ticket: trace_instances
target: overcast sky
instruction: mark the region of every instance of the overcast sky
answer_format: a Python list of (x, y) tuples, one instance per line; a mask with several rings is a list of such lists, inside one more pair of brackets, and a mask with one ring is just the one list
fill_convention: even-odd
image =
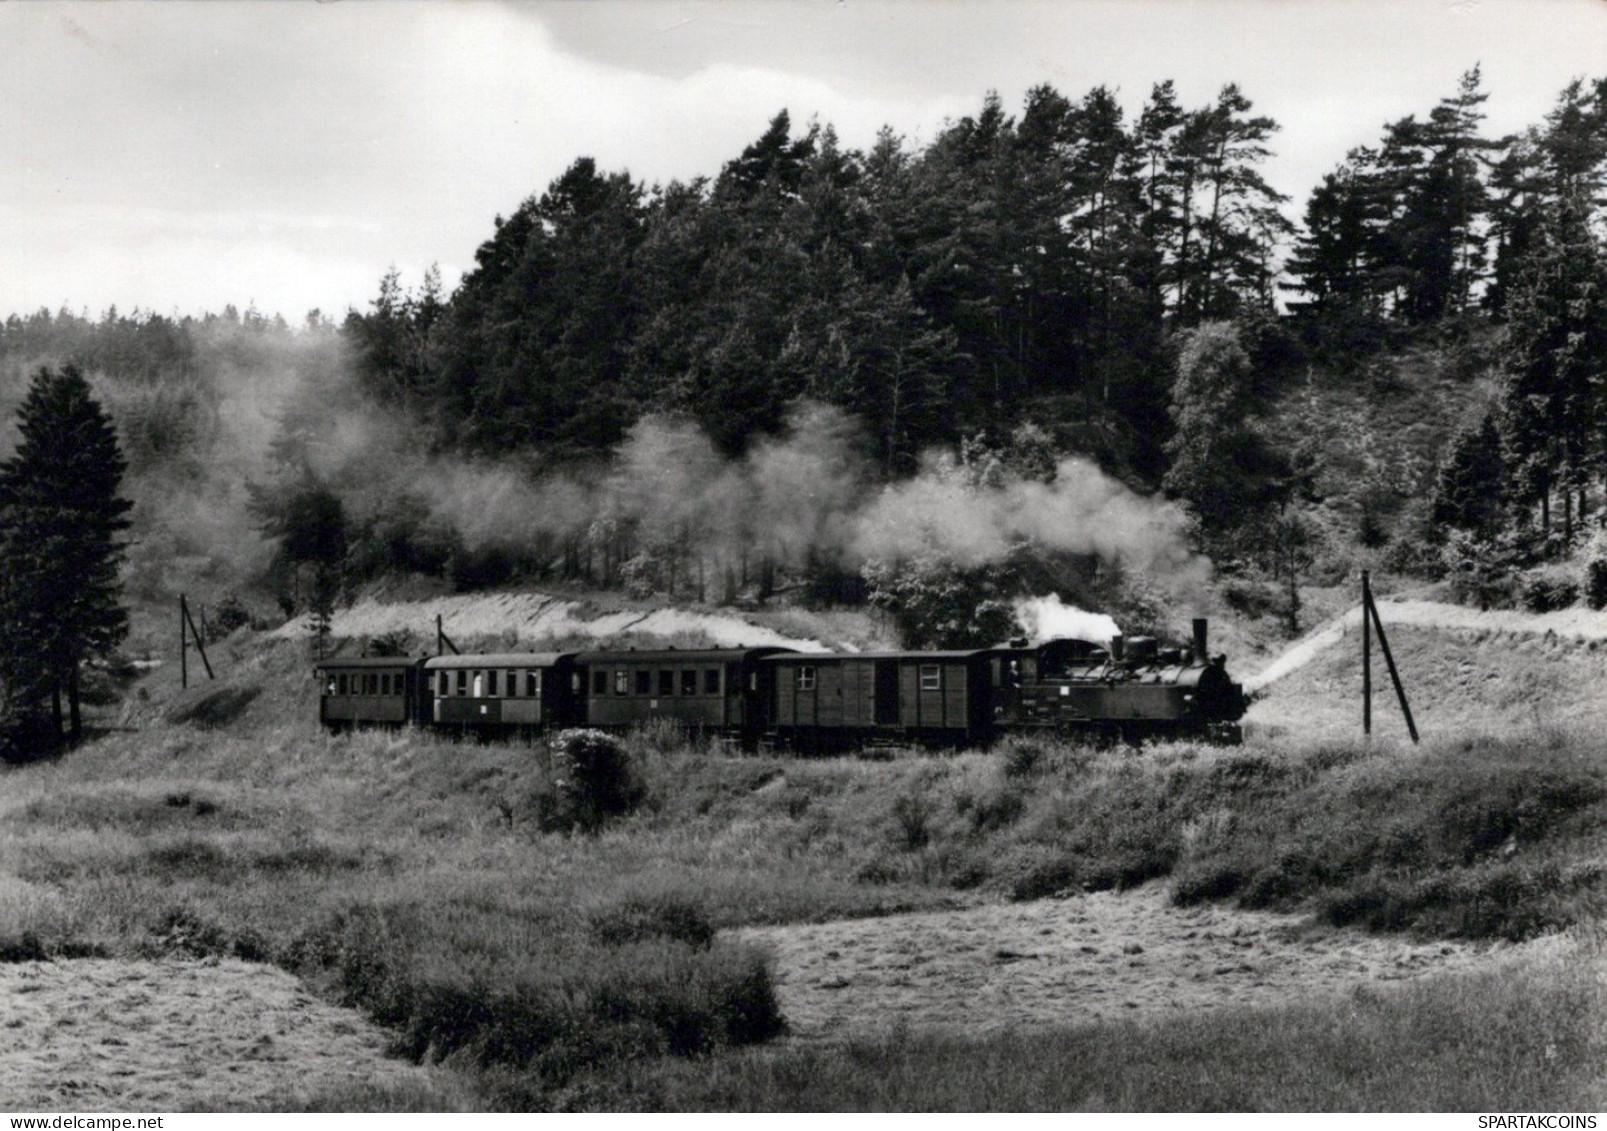
[(1492, 134), (1539, 122), (1570, 77), (1607, 75), (1607, 0), (532, 0), (403, 0), (56, 3), (0, 0), (0, 314), (63, 305), (98, 315), (109, 305), (184, 314), (247, 305), (297, 321), (314, 306), (333, 316), (369, 302), (389, 264), (412, 286), (433, 261), (453, 285), (493, 225), (583, 155), (652, 183), (716, 173), (785, 106), (799, 127), (813, 117), (834, 125), (846, 146), (865, 147), (884, 123), (921, 145), (948, 119), (975, 113), (990, 88), (1015, 112), (1028, 88), (1046, 81), (1071, 98), (1104, 83), (1136, 114), (1154, 82), (1173, 78), (1185, 106), (1204, 105), (1230, 80), (1283, 126), (1267, 176), (1301, 208), (1312, 185), (1353, 146), (1376, 141), (1386, 120), (1428, 111), (1472, 65), (1482, 64)]

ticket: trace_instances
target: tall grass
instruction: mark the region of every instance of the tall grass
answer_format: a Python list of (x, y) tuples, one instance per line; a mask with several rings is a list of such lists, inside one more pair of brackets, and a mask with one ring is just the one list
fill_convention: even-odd
[(1541, 960), (1479, 973), (1446, 974), (1411, 985), (1357, 989), (1345, 996), (1273, 1009), (1227, 1011), (1153, 1023), (1105, 1023), (1047, 1032), (1014, 1033), (971, 1040), (898, 1031), (877, 1039), (732, 1053), (701, 1064), (639, 1063), (602, 1081), (582, 1081), (571, 1090), (572, 1102), (600, 1109), (655, 1111), (1022, 1111), (1596, 1111), (1607, 1101), (1607, 983), (1600, 974), (1606, 954), (1598, 941), (1561, 945)]

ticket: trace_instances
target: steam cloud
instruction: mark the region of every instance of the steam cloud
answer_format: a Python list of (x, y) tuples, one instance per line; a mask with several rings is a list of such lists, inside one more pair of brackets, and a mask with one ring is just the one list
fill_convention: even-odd
[[(812, 559), (855, 569), (866, 560), (940, 555), (970, 568), (1000, 562), (1026, 539), (1053, 550), (1092, 556), (1143, 574), (1184, 601), (1197, 601), (1210, 565), (1188, 549), (1184, 514), (1170, 503), (1139, 495), (1082, 459), (1064, 459), (1049, 483), (996, 471), (980, 477), (939, 454), (929, 455), (913, 478), (888, 484), (878, 475), (857, 422), (832, 406), (799, 404), (778, 436), (759, 438), (740, 459), (725, 458), (699, 428), (684, 419), (649, 416), (636, 424), (608, 462), (584, 471), (544, 475), (511, 458), (489, 463), (426, 452), (417, 423), (377, 406), (355, 388), (343, 341), (330, 332), (258, 337), (220, 330), (218, 340), (201, 340), (194, 385), (153, 388), (97, 375), (96, 383), (128, 443), (143, 429), (185, 427), (205, 435), (183, 440), (203, 455), (191, 465), (153, 458), (130, 486), (152, 530), (163, 530), (162, 548), (151, 542), (152, 574), (183, 555), (209, 555), (232, 566), (241, 581), (261, 570), (270, 552), (246, 506), (245, 483), (271, 483), (288, 450), (340, 496), (353, 519), (407, 512), (455, 533), (468, 548), (503, 547), (544, 556), (583, 543), (589, 553), (627, 552), (677, 545), (711, 575), (762, 559), (796, 565)], [(1035, 625), (1057, 625), (1073, 612), (1055, 604), (1028, 609)], [(1114, 626), (1096, 624), (1070, 634), (1108, 633)]]
[(1064, 605), (1057, 593), (1046, 596), (1018, 601), (1015, 606), (1016, 615), (1035, 644), (1059, 637), (1085, 640), (1107, 646), (1121, 631), (1114, 619), (1107, 615), (1089, 612), (1073, 606)]

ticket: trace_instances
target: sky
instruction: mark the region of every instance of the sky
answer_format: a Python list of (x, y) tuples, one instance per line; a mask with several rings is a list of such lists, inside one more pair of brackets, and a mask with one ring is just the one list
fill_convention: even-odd
[(799, 129), (812, 119), (833, 125), (845, 146), (866, 148), (884, 124), (920, 147), (948, 121), (977, 112), (990, 89), (1017, 113), (1029, 88), (1046, 81), (1072, 99), (1105, 84), (1135, 116), (1155, 82), (1171, 78), (1185, 107), (1205, 105), (1230, 81), (1283, 126), (1265, 172), (1297, 219), (1309, 190), (1355, 146), (1377, 142), (1385, 122), (1429, 111), (1471, 66), (1481, 65), (1492, 136), (1540, 122), (1570, 78), (1607, 75), (1607, 0), (525, 0), (104, 0), (0, 0), (0, 316), (41, 308), (192, 315), (230, 305), (298, 321), (314, 307), (333, 317), (368, 306), (390, 266), (413, 288), (431, 264), (454, 286), (493, 226), (584, 154), (649, 184), (716, 174), (785, 107)]

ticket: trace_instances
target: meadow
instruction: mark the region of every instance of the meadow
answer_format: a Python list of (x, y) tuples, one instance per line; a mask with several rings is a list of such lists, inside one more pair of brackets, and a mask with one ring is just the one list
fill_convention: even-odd
[[(590, 833), (557, 821), (564, 769), (549, 743), (458, 743), (419, 731), (319, 733), (300, 644), (242, 649), (233, 684), (147, 700), (116, 729), (57, 762), (6, 768), (0, 811), (0, 955), (12, 960), (184, 956), (268, 962), (295, 974), (325, 1000), (358, 1008), (386, 1028), (399, 1055), (444, 1066), (446, 1086), (393, 1085), (279, 1096), (271, 1107), (370, 1109), (946, 1109), (1549, 1109), (1601, 1105), (1607, 1015), (1599, 927), (1607, 884), (1607, 741), (1596, 727), (1528, 727), (1502, 736), (1465, 732), (1413, 747), (1328, 733), (1297, 739), (1282, 731), (1233, 749), (1180, 744), (1106, 750), (1015, 738), (988, 752), (810, 760), (731, 754), (662, 729), (624, 739), (635, 807)], [(1563, 937), (1539, 956), (1316, 1000), (1162, 1021), (1101, 1021), (974, 1036), (902, 1030), (829, 1042), (792, 1039), (776, 992), (774, 956), (730, 929), (969, 907), (1126, 888), (1167, 882), (1174, 903), (1300, 911), (1322, 927), (1470, 941)], [(229, 1106), (228, 1097), (196, 1096), (197, 1106)]]

